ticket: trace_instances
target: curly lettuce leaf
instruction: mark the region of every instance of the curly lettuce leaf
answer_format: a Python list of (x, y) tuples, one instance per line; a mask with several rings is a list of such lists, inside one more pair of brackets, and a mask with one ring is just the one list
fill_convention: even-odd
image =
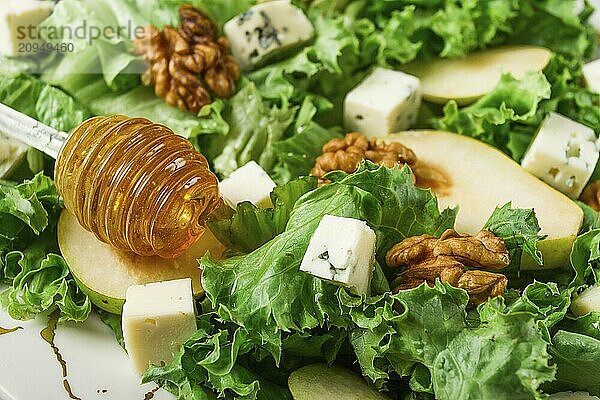
[(561, 290), (557, 284), (553, 282), (545, 283), (536, 281), (526, 286), (520, 293), (515, 292), (510, 292), (505, 295), (507, 304), (505, 304), (504, 299), (498, 298), (493, 299), (479, 310), (483, 320), (490, 319), (489, 315), (494, 315), (499, 312), (502, 313), (527, 312), (534, 316), (538, 330), (544, 339), (550, 344), (551, 338), (551, 330), (564, 319), (569, 310), (573, 288), (568, 288)]
[(151, 367), (143, 377), (143, 382), (155, 381), (168, 391), (176, 395), (178, 399), (197, 400), (214, 399), (218, 397), (233, 396), (238, 399), (246, 399), (250, 400), (259, 399), (291, 399), (288, 389), (272, 382), (260, 375), (259, 370), (255, 368), (251, 359), (254, 347), (248, 339), (247, 333), (239, 327), (231, 330), (217, 328), (210, 319), (210, 313), (199, 318), (200, 328), (183, 346), (181, 353), (175, 357), (172, 363), (163, 367)]
[(248, 330), (253, 339), (263, 344), (268, 343), (268, 348), (276, 359), (280, 357), (281, 331), (301, 331), (321, 326), (328, 322), (334, 325), (345, 326), (335, 295), (337, 288), (319, 279), (297, 271), (312, 235), (322, 217), (327, 214), (357, 218), (367, 221), (378, 234), (378, 248), (385, 252), (387, 248), (406, 236), (441, 231), (453, 225), (455, 213), (449, 209), (440, 214), (435, 199), (431, 193), (414, 187), (409, 169), (389, 169), (369, 163), (363, 163), (356, 174), (345, 176), (338, 174), (333, 183), (305, 194), (296, 203), (291, 213), (284, 232), (251, 253), (221, 261), (214, 260), (209, 257), (202, 258), (203, 285), (209, 298), (223, 319), (234, 322)]
[(535, 213), (533, 209), (513, 209), (511, 203), (508, 203), (503, 206), (496, 208), (484, 227), (486, 229), (503, 239), (511, 257), (511, 263), (513, 267), (518, 267), (523, 252), (533, 259), (537, 264), (542, 265), (542, 257), (541, 253), (536, 246), (538, 241), (544, 238), (539, 235), (540, 229)]
[(51, 179), (39, 173), (31, 180), (18, 185), (0, 183), (0, 278), (10, 286), (0, 294), (0, 302), (14, 319), (31, 319), (40, 313), (57, 307), (61, 312), (61, 320), (84, 321), (91, 310), (91, 304), (87, 296), (79, 289), (69, 271), (67, 264), (59, 254), (58, 246), (56, 242), (56, 223), (63, 203)]
[(226, 103), (223, 117), (229, 126), (225, 135), (211, 135), (206, 137), (207, 142), (200, 141), (200, 146), (208, 155), (213, 160), (214, 170), (223, 176), (227, 176), (232, 172), (252, 160), (256, 160), (268, 172), (276, 162), (276, 155), (273, 147), (274, 143), (282, 139), (287, 128), (292, 124), (296, 112), (295, 108), (272, 106), (265, 102), (254, 84), (247, 81), (242, 81), (240, 91)]
[(429, 0), (419, 1), (387, 0), (367, 2), (354, 1), (346, 9), (346, 14), (357, 19), (356, 23), (365, 31), (361, 42), (376, 50), (378, 64), (383, 65), (396, 65), (410, 62), (416, 57), (461, 57), (474, 50), (504, 43), (530, 44), (547, 47), (558, 53), (580, 58), (591, 55), (595, 41), (593, 29), (587, 22), (592, 10), (588, 7), (577, 15), (577, 0), (497, 0), (485, 1), (463, 0)]
[(306, 97), (299, 110), (294, 123), (294, 134), (287, 139), (274, 143), (274, 149), (277, 155), (278, 162), (273, 169), (274, 178), (277, 182), (282, 183), (288, 182), (295, 177), (308, 175), (315, 163), (316, 158), (321, 155), (323, 145), (332, 139), (342, 137), (339, 133), (332, 129), (326, 129), (312, 120), (319, 111), (319, 99), (309, 96)]
[(600, 94), (592, 91), (583, 85), (582, 59), (578, 58), (572, 59), (559, 55), (551, 59), (550, 64), (545, 68), (544, 73), (551, 85), (552, 89), (551, 99), (543, 102), (541, 106), (543, 112), (556, 111), (578, 122), (588, 126), (595, 130), (600, 136)]
[(543, 72), (529, 73), (520, 81), (505, 74), (495, 89), (470, 106), (459, 109), (456, 103), (451, 100), (444, 108), (444, 116), (433, 121), (433, 125), (438, 128), (477, 138), (498, 148), (518, 161), (522, 158), (538, 127), (546, 115), (551, 112), (558, 112), (578, 122), (591, 127), (600, 135), (600, 94), (594, 93), (582, 85), (581, 59), (569, 59), (560, 55), (555, 55)]
[(600, 229), (593, 229), (577, 237), (573, 245), (570, 257), (571, 265), (575, 273), (571, 286), (575, 287), (579, 287), (585, 284), (592, 284), (599, 281), (600, 275)]
[(577, 333), (574, 333), (561, 330), (556, 333), (552, 340), (552, 346), (548, 349), (557, 368), (557, 372), (556, 381), (548, 385), (548, 389), (552, 391), (577, 391), (579, 390), (589, 392), (591, 395), (600, 396), (600, 365), (597, 363), (600, 358), (600, 340), (595, 338)]
[(591, 337), (600, 340), (600, 312), (592, 312), (580, 317), (570, 317), (563, 320), (560, 324), (561, 329), (570, 332), (577, 333)]
[(89, 299), (76, 284), (64, 259), (59, 255), (55, 239), (55, 233), (49, 231), (41, 236), (31, 245), (22, 251), (11, 251), (4, 258), (4, 279), (12, 282), (11, 286), (0, 294), (0, 303), (14, 319), (24, 320), (34, 318), (38, 314), (57, 307), (60, 311), (60, 321), (84, 321), (88, 316), (91, 310), (91, 303)]
[(350, 342), (355, 352), (364, 375), (370, 378), (377, 387), (381, 387), (391, 371), (395, 371), (401, 376), (411, 375), (414, 367), (419, 363), (430, 369), (438, 353), (447, 347), (451, 340), (466, 327), (466, 314), (465, 309), (469, 299), (466, 292), (438, 282), (433, 288), (425, 284), (414, 289), (401, 291), (393, 295), (388, 293), (378, 297), (369, 298), (362, 302), (356, 298), (340, 292), (341, 304), (346, 307), (355, 325), (350, 334)]
[[(505, 73), (495, 89), (470, 106), (460, 109), (455, 101), (450, 101), (444, 108), (444, 117), (434, 121), (434, 126), (438, 129), (445, 130), (476, 138), (500, 149), (516, 159), (520, 159), (541, 120), (537, 113), (541, 100), (551, 98), (551, 86), (542, 72), (529, 72), (520, 81)], [(515, 134), (517, 138), (521, 135), (526, 135), (525, 139), (518, 139), (515, 143)]]
[(432, 375), (434, 391), (437, 398), (444, 400), (464, 398), (517, 399), (544, 398), (537, 389), (542, 383), (553, 380), (556, 371), (548, 365), (550, 357), (547, 350), (547, 344), (537, 331), (535, 322), (531, 314), (514, 312), (506, 315), (498, 314), (491, 320), (474, 329), (467, 329), (458, 334), (437, 356), (434, 363)]
[(291, 212), (297, 200), (306, 193), (316, 188), (316, 178), (300, 178), (285, 185), (276, 187), (270, 195), (274, 207), (266, 209), (257, 207), (248, 202), (240, 203), (231, 218), (210, 222), (209, 227), (215, 236), (230, 249), (244, 253), (252, 252), (284, 231)]

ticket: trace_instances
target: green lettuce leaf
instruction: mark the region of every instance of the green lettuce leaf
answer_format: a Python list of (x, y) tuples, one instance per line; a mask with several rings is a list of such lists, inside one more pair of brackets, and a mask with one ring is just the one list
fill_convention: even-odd
[[(444, 117), (434, 121), (434, 126), (438, 129), (445, 130), (476, 138), (500, 149), (519, 161), (541, 120), (537, 113), (541, 100), (551, 98), (551, 87), (542, 72), (528, 72), (522, 80), (518, 80), (507, 74), (503, 75), (495, 89), (470, 106), (460, 109), (454, 101), (450, 101), (444, 108)], [(527, 137), (521, 139), (522, 134)]]
[(296, 109), (287, 107), (270, 106), (263, 98), (254, 84), (243, 80), (239, 92), (227, 102), (223, 117), (227, 121), (229, 128), (225, 135), (211, 135), (206, 137), (208, 143), (200, 141), (200, 145), (203, 150), (213, 160), (214, 170), (223, 176), (227, 176), (232, 172), (252, 160), (256, 160), (267, 172), (275, 165), (276, 157), (273, 144), (283, 138), (284, 133), (294, 120)]
[(77, 77), (71, 77), (72, 81), (68, 82), (65, 89), (75, 97), (79, 104), (83, 104), (95, 115), (125, 114), (130, 117), (146, 118), (154, 122), (166, 125), (176, 133), (187, 138), (204, 133), (203, 126), (201, 125), (202, 119), (190, 113), (168, 105), (163, 98), (156, 97), (151, 88), (140, 86), (122, 91), (113, 91), (98, 76), (90, 75), (85, 78)]
[(245, 202), (238, 205), (233, 216), (227, 219), (210, 222), (209, 227), (215, 236), (230, 249), (245, 253), (252, 252), (284, 231), (291, 212), (297, 200), (306, 193), (316, 188), (316, 178), (300, 178), (285, 185), (276, 187), (271, 194), (271, 199), (274, 207), (266, 209), (256, 207), (251, 203)]
[(38, 174), (31, 180), (18, 185), (0, 183), (0, 278), (10, 286), (0, 294), (0, 302), (14, 319), (30, 319), (42, 312), (58, 307), (61, 312), (61, 320), (84, 321), (91, 310), (91, 304), (87, 296), (79, 289), (70, 273), (66, 263), (59, 253), (56, 237), (56, 223), (62, 206), (62, 202), (53, 182), (42, 174)]
[(496, 208), (489, 220), (485, 224), (484, 228), (490, 231), (499, 237), (503, 239), (511, 257), (512, 270), (520, 265), (522, 251), (534, 260), (540, 265), (542, 265), (542, 256), (536, 246), (537, 242), (544, 237), (539, 235), (540, 228), (533, 209), (513, 209), (511, 203), (508, 203), (503, 206)]
[(401, 376), (410, 375), (418, 362), (430, 370), (438, 353), (445, 349), (453, 338), (466, 327), (466, 314), (465, 310), (468, 300), (466, 292), (438, 282), (433, 288), (425, 284), (414, 289), (401, 291), (393, 295), (389, 293), (378, 297), (368, 298), (363, 302), (344, 293), (340, 293), (341, 304), (346, 307), (356, 327), (351, 330), (350, 340), (364, 375), (370, 378), (377, 387), (381, 387), (391, 371), (395, 371)]
[(113, 332), (116, 340), (119, 345), (126, 351), (123, 333), (122, 322), (122, 316), (117, 314), (110, 313), (98, 308), (94, 308), (94, 310), (98, 315), (103, 323), (107, 325)]
[(277, 156), (278, 161), (273, 170), (274, 179), (279, 183), (284, 183), (289, 181), (295, 177), (308, 175), (315, 163), (316, 158), (321, 155), (323, 145), (332, 139), (342, 137), (339, 133), (332, 129), (326, 129), (313, 121), (314, 116), (319, 112), (318, 107), (314, 104), (319, 101), (311, 97), (306, 97), (297, 115), (294, 125), (294, 134), (290, 137), (284, 140), (274, 143), (274, 150)]
[(0, 75), (0, 102), (37, 120), (56, 129), (67, 132), (72, 129), (91, 116), (86, 108), (74, 101), (74, 99), (59, 89), (53, 87), (33, 77), (25, 75), (10, 76)]
[(155, 381), (167, 390), (176, 395), (178, 399), (196, 400), (213, 399), (217, 397), (233, 396), (238, 399), (283, 399), (292, 399), (286, 387), (282, 387), (261, 376), (253, 366), (251, 351), (255, 348), (248, 339), (247, 333), (242, 328), (222, 329), (214, 326), (214, 321), (210, 321), (210, 315), (206, 314), (199, 318), (200, 328), (183, 346), (181, 353), (167, 366), (150, 368), (143, 377), (143, 382)]
[(548, 387), (550, 391), (586, 391), (593, 395), (600, 396), (600, 368), (598, 361), (600, 358), (600, 340), (592, 337), (576, 333), (567, 332), (561, 330), (555, 334), (552, 340), (552, 345), (549, 349), (552, 358), (558, 369), (557, 371), (556, 382), (551, 383)]
[[(142, 16), (130, 1), (101, 0), (83, 3), (75, 0), (66, 0), (60, 2), (56, 5), (52, 14), (40, 24), (39, 33), (50, 44), (72, 43), (75, 51), (63, 53), (63, 58), (60, 63), (62, 69), (67, 62), (72, 73), (85, 74), (97, 73), (102, 75), (107, 85), (114, 88), (120, 86), (118, 76), (125, 73), (138, 72), (144, 67), (140, 57), (133, 54), (135, 34), (135, 29), (147, 26), (150, 22)], [(111, 32), (113, 34), (92, 36), (92, 27), (100, 32)], [(118, 26), (130, 30), (118, 35), (114, 33)], [(90, 30), (82, 34), (76, 34), (83, 29)], [(86, 21), (85, 28), (82, 21)]]
[(589, 336), (596, 339), (600, 340), (600, 312), (592, 312), (583, 316), (577, 317), (570, 317), (563, 320), (560, 325), (561, 329), (566, 331), (580, 334)]
[(346, 322), (341, 318), (341, 311), (335, 299), (336, 287), (297, 270), (308, 245), (309, 240), (322, 217), (327, 214), (357, 218), (367, 221), (378, 234), (378, 248), (385, 253), (386, 249), (405, 237), (425, 233), (440, 232), (453, 225), (455, 213), (449, 210), (440, 213), (435, 199), (431, 193), (414, 187), (409, 169), (389, 169), (369, 163), (363, 163), (356, 174), (332, 177), (335, 182), (303, 195), (296, 203), (291, 213), (284, 232), (251, 253), (221, 261), (206, 257), (202, 259), (203, 285), (209, 298), (221, 317), (245, 328), (253, 340), (267, 347), (276, 359), (280, 357), (281, 331), (301, 331), (321, 326), (327, 322), (339, 326), (345, 326)]
[[(516, 298), (510, 300), (510, 296), (506, 296), (508, 301), (508, 306), (495, 304), (500, 300), (492, 300), (490, 307), (495, 308), (503, 313), (523, 312), (527, 312), (533, 315), (537, 323), (538, 330), (544, 339), (549, 343), (551, 339), (551, 329), (561, 322), (568, 312), (571, 302), (571, 297), (573, 292), (572, 288), (560, 290), (557, 284), (553, 282), (547, 283), (537, 282), (533, 282), (526, 287)], [(490, 310), (484, 310), (480, 312), (483, 314)]]
[(571, 284), (574, 287), (579, 287), (585, 284), (592, 284), (599, 281), (600, 275), (600, 229), (593, 229), (577, 237), (573, 245), (570, 258), (572, 268), (574, 269), (575, 275)]
[(541, 384), (554, 378), (555, 370), (548, 365), (550, 357), (547, 350), (547, 344), (537, 331), (535, 322), (531, 314), (514, 312), (507, 315), (497, 314), (493, 319), (474, 329), (464, 330), (453, 339), (446, 349), (442, 350), (435, 359), (432, 376), (436, 399), (466, 399), (471, 398), (518, 399), (543, 398), (537, 389)]

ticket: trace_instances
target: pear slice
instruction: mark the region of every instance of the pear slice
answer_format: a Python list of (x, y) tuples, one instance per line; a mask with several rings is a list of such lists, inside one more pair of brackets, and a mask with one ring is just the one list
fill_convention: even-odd
[(313, 364), (301, 368), (293, 372), (288, 379), (288, 385), (291, 393), (294, 400), (320, 400), (324, 399), (331, 400), (389, 400), (389, 398), (369, 387), (362, 377), (347, 369), (339, 366), (328, 367), (324, 364)]
[(164, 259), (157, 256), (145, 257), (115, 248), (98, 240), (92, 233), (81, 227), (76, 218), (69, 211), (63, 211), (58, 224), (58, 241), (63, 256), (78, 285), (90, 298), (95, 305), (111, 313), (121, 314), (128, 286), (190, 277), (192, 279), (194, 294), (200, 297), (203, 293), (200, 278), (201, 273), (198, 261), (208, 251), (214, 256), (221, 256), (225, 248), (208, 229), (193, 246), (176, 259)]
[(424, 97), (428, 101), (444, 105), (448, 100), (455, 100), (460, 105), (470, 104), (493, 90), (499, 81), (502, 73), (511, 73), (516, 79), (520, 79), (529, 71), (540, 71), (544, 69), (552, 56), (552, 52), (546, 48), (531, 46), (509, 46), (488, 49), (472, 53), (461, 59), (439, 59), (415, 62), (402, 67), (402, 70), (420, 78)]
[[(534, 209), (543, 235), (547, 235), (547, 239), (539, 242), (538, 247), (543, 255), (545, 268), (568, 267), (572, 245), (582, 224), (583, 211), (570, 199), (527, 172), (518, 164), (498, 150), (484, 143), (469, 137), (447, 132), (435, 131), (411, 131), (394, 134), (384, 137), (385, 141), (397, 141), (414, 150), (420, 165), (434, 172), (436, 182), (446, 180), (445, 184), (432, 185), (432, 189), (437, 195), (440, 208), (459, 206), (456, 225), (458, 231), (473, 234), (482, 228), (496, 207), (512, 202), (513, 207)], [(537, 266), (528, 256), (521, 259), (521, 269), (531, 269)]]
[(572, 312), (577, 316), (582, 316), (587, 314), (591, 312), (600, 312), (600, 286), (593, 286), (588, 288), (580, 294), (573, 299), (570, 307)]

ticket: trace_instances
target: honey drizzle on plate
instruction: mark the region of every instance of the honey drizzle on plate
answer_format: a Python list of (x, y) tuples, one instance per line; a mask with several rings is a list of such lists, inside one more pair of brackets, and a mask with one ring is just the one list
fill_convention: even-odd
[(56, 329), (60, 314), (60, 311), (57, 310), (51, 314), (48, 318), (48, 323), (46, 327), (40, 332), (40, 336), (49, 344), (55, 355), (57, 360), (61, 367), (62, 376), (63, 380), (63, 386), (70, 399), (77, 400), (82, 400), (81, 398), (73, 394), (70, 384), (67, 377), (67, 364), (60, 353), (58, 348), (54, 342)]
[(11, 333), (21, 329), (24, 329), (20, 326), (16, 326), (18, 327), (10, 328), (6, 328), (0, 327), (0, 335), (3, 335)]
[(155, 394), (160, 388), (157, 386), (149, 392), (146, 393), (144, 397), (144, 400), (151, 400), (153, 399)]

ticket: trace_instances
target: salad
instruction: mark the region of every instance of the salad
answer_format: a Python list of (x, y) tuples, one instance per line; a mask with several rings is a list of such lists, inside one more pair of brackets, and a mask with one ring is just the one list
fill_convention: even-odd
[[(109, 142), (89, 142), (90, 148), (64, 147), (57, 160), (15, 139), (15, 132), (0, 132), (0, 305), (16, 320), (51, 314), (61, 322), (83, 322), (95, 311), (112, 330), (144, 382), (155, 382), (181, 400), (228, 399), (600, 399), (600, 104), (599, 17), (590, 1), (562, 0), (116, 0), (4, 1), (0, 8), (0, 103), (76, 139), (90, 131), (103, 136), (105, 121), (132, 122), (130, 151), (144, 130), (173, 131), (172, 148), (183, 146), (203, 162), (202, 179), (219, 181), (214, 204), (203, 201), (199, 228), (189, 246), (173, 248), (147, 233), (152, 250), (139, 251), (140, 230), (158, 223), (135, 213), (135, 198), (106, 203), (122, 188), (156, 187), (180, 167), (160, 169), (170, 150), (130, 152), (113, 166), (124, 178), (96, 193), (90, 186), (75, 186), (76, 163), (91, 152), (115, 163)], [(124, 240), (107, 239), (90, 217), (108, 221), (99, 208), (78, 209), (86, 201), (105, 202), (115, 213), (126, 208), (137, 216), (122, 226)], [(182, 228), (199, 215), (156, 213)], [(134, 173), (151, 169), (164, 175), (147, 175), (142, 185)], [(114, 177), (97, 173), (94, 183)]]

